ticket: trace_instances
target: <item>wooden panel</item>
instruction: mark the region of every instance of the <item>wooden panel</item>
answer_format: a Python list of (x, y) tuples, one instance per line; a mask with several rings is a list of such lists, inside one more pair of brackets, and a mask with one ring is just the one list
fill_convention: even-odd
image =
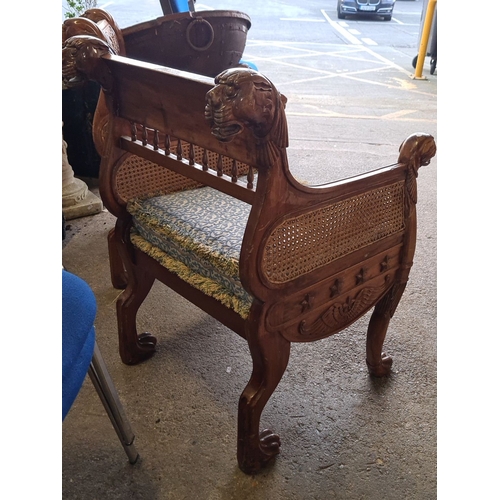
[(223, 143), (213, 136), (204, 115), (206, 94), (214, 85), (213, 80), (207, 77), (132, 60), (118, 56), (109, 56), (106, 61), (113, 73), (116, 88), (114, 105), (119, 116), (179, 138), (254, 166), (257, 166), (256, 142), (250, 131), (245, 130), (231, 142)]
[(368, 259), (361, 259), (355, 264), (350, 267), (345, 267), (338, 273), (327, 273), (328, 278), (324, 279), (313, 286), (304, 289), (299, 292), (287, 297), (282, 301), (272, 306), (266, 319), (266, 324), (270, 330), (283, 330), (293, 325), (297, 328), (298, 324), (307, 318), (316, 316), (334, 303), (345, 301), (347, 297), (353, 297), (363, 288), (367, 286), (380, 286), (386, 282), (386, 276), (390, 276), (393, 281), (394, 273), (400, 263), (402, 245), (398, 245), (385, 252), (380, 253)]

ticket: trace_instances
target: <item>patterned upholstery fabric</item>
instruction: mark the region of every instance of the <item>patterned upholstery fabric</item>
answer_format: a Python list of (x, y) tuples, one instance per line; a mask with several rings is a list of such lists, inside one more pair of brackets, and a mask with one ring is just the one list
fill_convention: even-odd
[(131, 201), (128, 205), (128, 210), (133, 216), (134, 227), (131, 237), (132, 243), (193, 286), (215, 298), (234, 310), (244, 318), (248, 316), (252, 298), (242, 287), (239, 277), (239, 257), (243, 237), (251, 206), (209, 187), (203, 187), (140, 200)]

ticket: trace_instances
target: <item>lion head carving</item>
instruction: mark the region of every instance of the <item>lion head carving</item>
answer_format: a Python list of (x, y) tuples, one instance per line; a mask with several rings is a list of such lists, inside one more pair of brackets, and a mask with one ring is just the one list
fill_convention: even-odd
[(209, 121), (213, 135), (223, 142), (229, 142), (246, 128), (250, 129), (257, 138), (267, 142), (272, 142), (277, 148), (287, 148), (288, 140), (285, 112), (286, 97), (281, 95), (267, 78), (252, 69), (246, 68), (232, 68), (220, 73), (215, 79), (216, 86), (208, 92), (206, 98), (205, 117)]
[(407, 138), (400, 146), (400, 153), (398, 161), (401, 163), (409, 163), (414, 170), (416, 174), (420, 166), (428, 165), (436, 153), (436, 144), (433, 136), (423, 133), (416, 133)]
[(415, 209), (415, 205), (417, 202), (417, 186), (416, 179), (418, 176), (418, 171), (421, 166), (428, 165), (436, 153), (436, 145), (433, 136), (423, 133), (415, 133), (409, 137), (401, 144), (398, 162), (407, 165), (406, 190), (407, 196), (405, 200), (406, 214), (412, 213)]
[[(90, 77), (95, 79), (98, 73), (97, 69), (99, 65), (99, 58), (108, 54), (115, 54), (114, 50), (105, 42), (94, 36), (82, 35), (76, 35), (64, 41), (62, 49), (62, 76), (63, 82), (67, 84), (76, 83)], [(100, 82), (102, 86), (104, 82)]]

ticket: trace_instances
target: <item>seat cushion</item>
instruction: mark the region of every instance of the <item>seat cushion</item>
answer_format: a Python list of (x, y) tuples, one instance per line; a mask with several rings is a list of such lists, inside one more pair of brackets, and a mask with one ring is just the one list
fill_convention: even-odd
[(134, 227), (131, 236), (132, 243), (138, 248), (155, 259), (171, 271), (196, 288), (220, 301), (228, 307), (234, 310), (244, 318), (248, 316), (252, 298), (243, 288), (239, 276), (239, 258), (243, 237), (251, 207), (247, 204), (209, 187), (203, 187), (140, 200), (131, 201), (128, 205), (128, 210), (132, 214)]
[(94, 294), (87, 283), (80, 278), (64, 270), (62, 274), (62, 419), (64, 420), (75, 399), (82, 385), (90, 365), (94, 350), (95, 338), (94, 322), (96, 314), (96, 302)]

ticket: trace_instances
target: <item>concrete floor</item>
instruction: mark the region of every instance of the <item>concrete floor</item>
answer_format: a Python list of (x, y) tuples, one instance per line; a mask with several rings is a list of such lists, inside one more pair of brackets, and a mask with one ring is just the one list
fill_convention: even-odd
[[(391, 323), (384, 348), (394, 359), (392, 375), (385, 379), (370, 379), (364, 362), (364, 344), (369, 315), (339, 335), (314, 343), (293, 345), (288, 369), (266, 408), (261, 422), (282, 436), (281, 454), (264, 472), (250, 477), (238, 470), (236, 459), (236, 420), (238, 399), (250, 376), (251, 362), (246, 342), (158, 282), (139, 311), (139, 329), (153, 332), (158, 338), (157, 354), (140, 366), (126, 366), (118, 359), (115, 302), (120, 292), (112, 287), (109, 277), (106, 235), (114, 223), (114, 217), (106, 211), (94, 216), (69, 221), (62, 252), (63, 266), (87, 281), (96, 294), (98, 309), (96, 321), (97, 340), (134, 430), (140, 461), (130, 466), (91, 382), (88, 378), (62, 426), (62, 490), (64, 499), (180, 499), (227, 500), (262, 499), (285, 500), (364, 499), (425, 500), (437, 497), (436, 405), (436, 191), (437, 157), (419, 174), (418, 242), (409, 284)], [(289, 157), (292, 172), (301, 180), (316, 184), (396, 162), (400, 143), (412, 132), (427, 132), (436, 136), (437, 75), (424, 82), (409, 79), (413, 49), (406, 54), (387, 54), (393, 65), (364, 75), (364, 81), (341, 78), (305, 84), (307, 65), (291, 74), (280, 71), (275, 62), (260, 59), (259, 67), (289, 99), (287, 107), (290, 135)], [(344, 56), (343, 65), (353, 72), (370, 63), (368, 51), (365, 58)], [(247, 48), (248, 55), (262, 56), (274, 49), (257, 46)], [(332, 45), (314, 50), (341, 51), (345, 48)]]

